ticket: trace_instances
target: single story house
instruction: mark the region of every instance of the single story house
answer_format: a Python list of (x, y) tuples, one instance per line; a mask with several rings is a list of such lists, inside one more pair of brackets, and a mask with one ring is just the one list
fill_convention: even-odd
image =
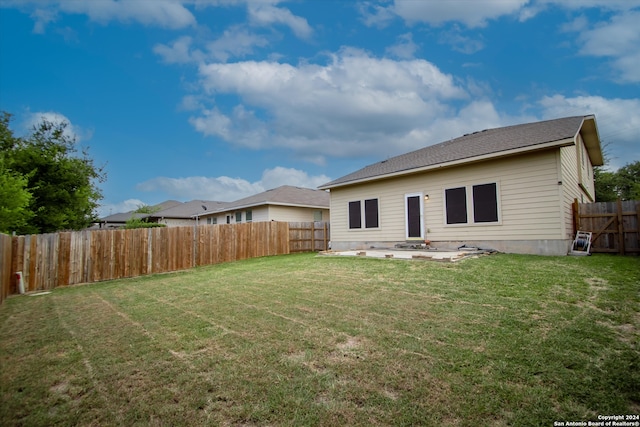
[(194, 216), (210, 211), (214, 211), (228, 204), (227, 202), (200, 200), (193, 200), (191, 201), (182, 203), (178, 205), (152, 213), (147, 218), (148, 222), (154, 222), (164, 224), (169, 227), (182, 226), (186, 226), (197, 225)]
[[(114, 229), (123, 228), (126, 222), (132, 218), (141, 219), (147, 218), (152, 214), (146, 213), (138, 213), (134, 211), (130, 211), (128, 212), (111, 214), (107, 216), (100, 218), (98, 223), (94, 224), (93, 229)], [(159, 204), (152, 206), (152, 210), (160, 211), (174, 207), (182, 204), (182, 202), (172, 200), (168, 200)]]
[(100, 219), (99, 228), (106, 229), (120, 228), (124, 227), (126, 222), (132, 218), (143, 219), (147, 222), (164, 224), (169, 227), (196, 225), (194, 216), (207, 211), (214, 211), (227, 204), (226, 202), (199, 200), (194, 200), (187, 202), (182, 202), (169, 200), (162, 203), (150, 207), (151, 213), (138, 213), (134, 211), (123, 213), (114, 214)]
[(329, 193), (324, 191), (285, 185), (229, 203), (214, 211), (208, 211), (200, 213), (195, 216), (201, 224), (230, 224), (248, 222), (273, 221), (298, 222), (329, 221)]
[(593, 167), (603, 165), (603, 157), (595, 116), (589, 115), (562, 118), (480, 131), (378, 162), (318, 187), (330, 191), (331, 243), (334, 250), (361, 249), (392, 246), (397, 243), (430, 241), (432, 247), (453, 248), (465, 245), (514, 253), (566, 255), (573, 238), (572, 201), (590, 202), (595, 200)]

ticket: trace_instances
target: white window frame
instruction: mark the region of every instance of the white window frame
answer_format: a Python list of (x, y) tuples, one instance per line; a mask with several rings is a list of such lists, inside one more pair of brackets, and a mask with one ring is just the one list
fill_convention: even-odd
[[(501, 202), (501, 186), (499, 180), (488, 180), (490, 181), (476, 182), (471, 184), (461, 185), (453, 185), (442, 189), (442, 195), (443, 223), (444, 227), (466, 227), (491, 226), (502, 225)], [(496, 189), (496, 199), (498, 220), (490, 222), (475, 222), (474, 217), (473, 187), (495, 183)], [(467, 223), (449, 224), (447, 222), (446, 190), (447, 190), (465, 187)]]
[[(379, 197), (369, 197), (361, 199), (349, 200), (347, 203), (347, 230), (351, 232), (358, 232), (372, 230), (379, 230), (381, 222), (380, 209), (381, 202)], [(366, 215), (365, 202), (369, 200), (377, 200), (377, 217), (378, 227), (366, 227)], [(360, 220), (361, 228), (351, 228), (349, 224), (350, 224), (350, 219), (349, 204), (353, 202), (360, 202)]]

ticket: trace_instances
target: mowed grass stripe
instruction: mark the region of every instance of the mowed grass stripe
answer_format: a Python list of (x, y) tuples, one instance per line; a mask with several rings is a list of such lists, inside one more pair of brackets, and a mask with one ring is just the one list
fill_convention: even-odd
[[(603, 413), (634, 413), (640, 401), (639, 315), (640, 263), (637, 258), (598, 256), (583, 258), (557, 258), (498, 255), (451, 264), (390, 260), (326, 257), (304, 254), (248, 260), (177, 273), (56, 290), (50, 296), (10, 298), (0, 310), (0, 423), (39, 425), (488, 425), (552, 425), (554, 420), (587, 420)], [(38, 375), (39, 361), (45, 359), (51, 368), (45, 375)], [(21, 356), (29, 363), (16, 366)]]

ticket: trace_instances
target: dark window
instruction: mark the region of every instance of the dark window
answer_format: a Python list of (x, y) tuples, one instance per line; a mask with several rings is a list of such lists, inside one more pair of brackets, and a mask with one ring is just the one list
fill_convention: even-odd
[(446, 216), (447, 224), (458, 224), (467, 223), (467, 214), (466, 191), (465, 187), (458, 187), (460, 188), (447, 189), (445, 190), (446, 206)]
[(349, 229), (357, 229), (361, 228), (361, 201), (355, 201), (353, 202), (349, 202)]
[(236, 212), (235, 215), (235, 219), (236, 223), (241, 223), (242, 221), (242, 212)]
[(247, 210), (245, 213), (246, 222), (252, 222), (252, 210)]
[(474, 222), (478, 223), (489, 222), (498, 222), (497, 188), (495, 183), (490, 184), (477, 185), (473, 186), (473, 200)]
[(369, 199), (364, 201), (365, 203), (365, 228), (377, 228), (379, 224), (378, 211), (378, 199)]

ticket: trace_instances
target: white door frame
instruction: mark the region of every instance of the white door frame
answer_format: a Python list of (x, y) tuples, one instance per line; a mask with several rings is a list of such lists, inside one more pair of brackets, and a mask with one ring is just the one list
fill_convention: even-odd
[[(424, 211), (424, 203), (423, 192), (417, 193), (408, 193), (404, 195), (405, 203), (404, 217), (405, 219), (405, 238), (408, 240), (424, 240), (425, 236)], [(408, 199), (413, 197), (418, 197), (419, 202), (420, 206), (420, 237), (409, 237)]]

